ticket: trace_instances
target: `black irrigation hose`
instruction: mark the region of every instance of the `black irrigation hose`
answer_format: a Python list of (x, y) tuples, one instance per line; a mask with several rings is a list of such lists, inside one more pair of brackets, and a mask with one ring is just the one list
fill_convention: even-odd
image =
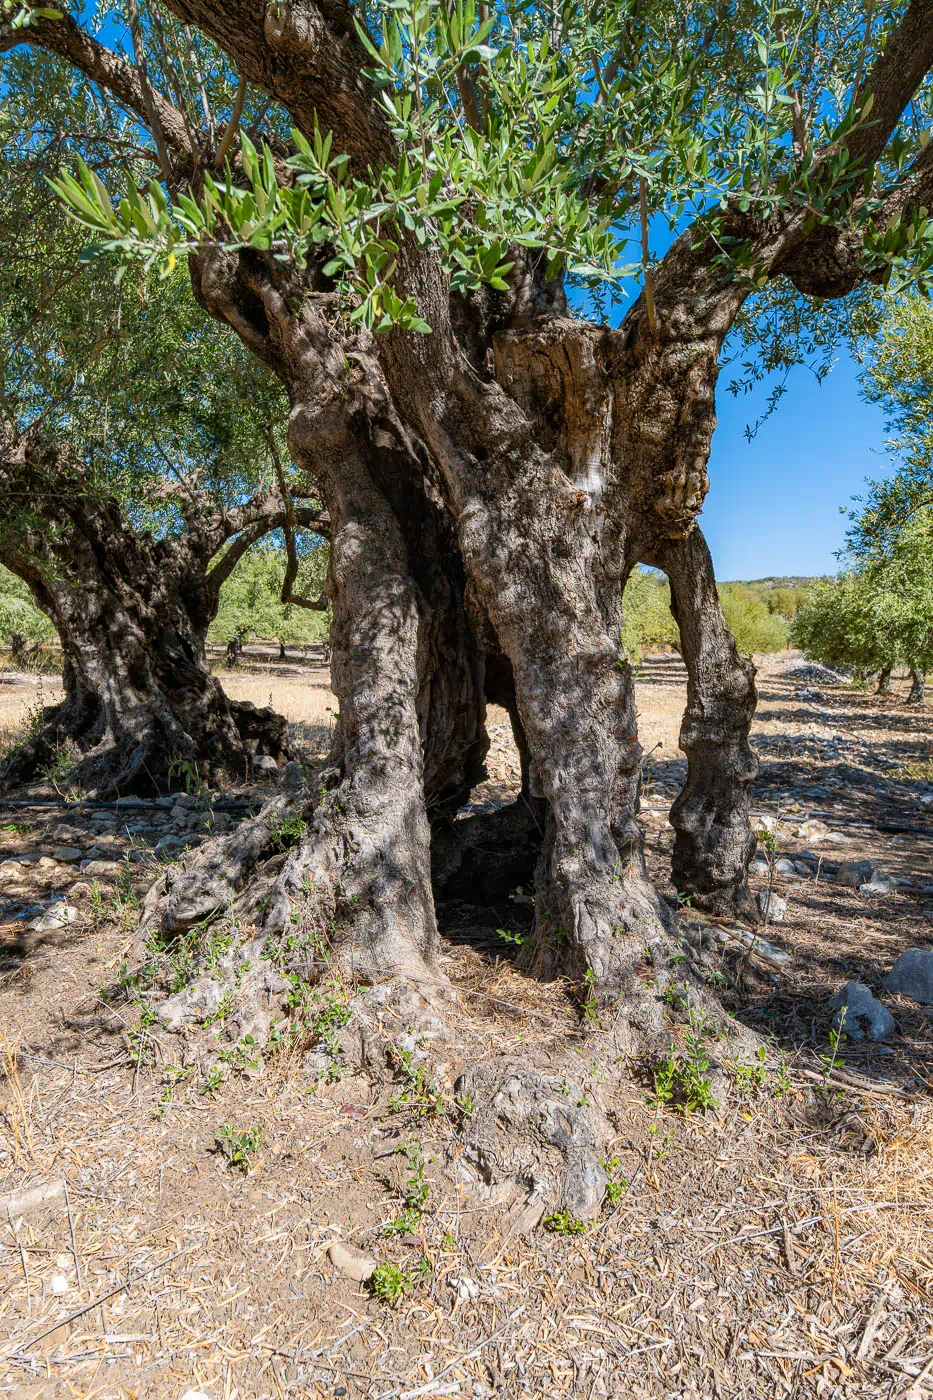
[[(104, 809), (170, 811), (164, 805), (158, 806), (151, 800), (142, 799), (131, 801), (120, 800), (79, 802), (71, 800), (40, 799), (26, 800), (13, 800), (0, 797), (0, 808), (64, 808), (77, 810), (86, 809)], [(215, 811), (233, 811), (260, 807), (265, 799), (258, 798), (250, 801), (229, 801), (211, 803), (209, 809)]]

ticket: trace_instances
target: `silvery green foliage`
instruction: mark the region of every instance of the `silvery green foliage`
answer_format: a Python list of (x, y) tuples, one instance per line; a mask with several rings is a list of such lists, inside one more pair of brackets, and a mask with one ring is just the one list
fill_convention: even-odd
[[(725, 205), (766, 218), (774, 211), (799, 210), (808, 229), (838, 221), (840, 208), (860, 195), (857, 218), (866, 268), (885, 281), (927, 280), (933, 254), (933, 224), (922, 214), (880, 219), (883, 182), (903, 172), (925, 139), (904, 121), (875, 170), (850, 169), (843, 138), (871, 120), (871, 104), (852, 101), (869, 50), (877, 48), (891, 19), (852, 3), (835, 6), (831, 15), (748, 0), (736, 7), (712, 3), (580, 6), (507, 3), (489, 10), (466, 0), (445, 7), (423, 0), (378, 0), (355, 19), (398, 158), (378, 169), (355, 169), (324, 131), (291, 134), (293, 152), (286, 160), (242, 135), (237, 159), (171, 201), (159, 180), (112, 199), (99, 176), (80, 160), (53, 183), (60, 196), (106, 250), (171, 269), (179, 256), (214, 238), (234, 248), (246, 245), (303, 263), (325, 250), (325, 271), (347, 290), (347, 315), (372, 329), (431, 330), (414, 298), (394, 291), (394, 276), (407, 239), (436, 253), (456, 290), (505, 287), (515, 245), (541, 251), (553, 276), (561, 275), (604, 304), (600, 288), (616, 293), (627, 276), (649, 270), (648, 232), (653, 218), (674, 228), (699, 217), (713, 234)], [(764, 289), (769, 274), (745, 244), (722, 242), (722, 260), (731, 273)]]

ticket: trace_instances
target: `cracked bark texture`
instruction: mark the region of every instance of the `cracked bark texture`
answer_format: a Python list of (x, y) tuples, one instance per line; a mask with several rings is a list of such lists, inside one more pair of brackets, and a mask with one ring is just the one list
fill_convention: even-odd
[[(727, 204), (714, 235), (702, 222), (682, 233), (654, 270), (654, 315), (639, 297), (616, 331), (571, 318), (559, 286), (546, 286), (539, 261), (517, 249), (510, 293), (455, 297), (434, 253), (400, 230), (394, 285), (433, 327), (431, 337), (395, 331), (375, 339), (347, 327), (338, 298), (323, 273), (253, 251), (203, 250), (192, 265), (194, 293), (280, 375), (290, 397), (292, 454), (319, 484), (334, 523), (335, 684), (341, 706), (340, 738), (324, 789), (307, 799), (308, 830), (279, 870), (263, 878), (267, 915), (279, 927), (310, 888), (352, 958), (372, 966), (431, 967), (435, 935), (427, 865), (428, 809), (456, 804), (481, 771), (486, 657), (492, 689), (508, 674), (527, 790), (545, 813), (531, 961), (543, 974), (567, 970), (600, 1001), (617, 1003), (641, 1036), (659, 1025), (657, 983), (673, 945), (667, 910), (647, 877), (635, 815), (641, 766), (631, 676), (620, 650), (621, 589), (637, 561), (661, 561), (671, 576), (691, 683), (683, 736), (691, 768), (675, 814), (680, 886), (718, 909), (746, 910), (747, 792), (755, 772), (747, 736), (755, 679), (725, 633), (705, 545), (695, 526), (706, 494), (720, 350), (746, 298), (768, 277), (786, 276), (802, 294), (837, 298), (883, 267), (867, 268), (853, 204), (873, 200), (882, 224), (933, 196), (933, 146), (887, 189), (853, 181), (850, 201), (815, 228), (806, 200), (761, 212)], [(364, 71), (369, 64), (345, 0), (295, 0), (270, 10), (245, 0), (167, 0), (172, 13), (216, 40), (244, 77), (280, 102), (306, 137), (319, 124), (359, 170), (395, 159), (391, 133)], [(864, 116), (841, 139), (852, 169), (873, 166), (933, 61), (933, 14), (926, 0), (908, 0), (858, 88), (857, 107)], [(146, 119), (145, 104), (125, 66), (102, 78), (99, 46), (78, 52), (72, 24), (42, 19), (22, 38), (0, 30), (0, 48), (31, 41), (56, 49)], [(218, 861), (218, 904), (243, 896), (254, 856)], [(196, 904), (197, 869), (177, 879), (160, 917), (183, 921), (185, 902)], [(838, 143), (811, 154), (807, 180), (815, 190), (840, 156)], [(168, 111), (164, 139), (187, 172), (192, 155)], [(723, 266), (725, 246), (740, 246), (755, 281)]]
[(752, 785), (758, 773), (758, 762), (748, 740), (756, 705), (755, 668), (750, 658), (740, 656), (720, 605), (711, 556), (698, 526), (684, 540), (666, 541), (657, 558), (671, 584), (671, 608), (680, 631), (682, 653), (688, 674), (687, 705), (680, 733), (680, 744), (688, 759), (688, 779), (671, 810), (670, 819), (675, 831), (672, 874), (676, 887), (698, 907), (718, 915), (740, 912), (754, 918), (754, 906), (747, 884), (747, 868), (756, 844), (749, 820)]
[[(211, 514), (200, 528), (178, 538), (154, 539), (131, 530), (116, 501), (95, 485), (59, 444), (45, 443), (32, 431), (17, 439), (6, 431), (0, 465), (5, 501), (0, 528), (0, 560), (28, 584), (37, 604), (55, 625), (62, 647), (64, 702), (45, 711), (36, 732), (10, 757), (0, 777), (7, 788), (52, 770), (69, 783), (102, 795), (170, 790), (179, 780), (173, 764), (194, 761), (205, 781), (247, 776), (251, 750), (282, 757), (286, 749), (286, 722), (271, 710), (228, 700), (205, 660), (205, 637), (217, 609), (219, 586), (247, 546), (281, 521), (282, 507), (277, 498), (264, 498), (226, 518)], [(209, 561), (231, 534), (240, 534), (214, 573)]]

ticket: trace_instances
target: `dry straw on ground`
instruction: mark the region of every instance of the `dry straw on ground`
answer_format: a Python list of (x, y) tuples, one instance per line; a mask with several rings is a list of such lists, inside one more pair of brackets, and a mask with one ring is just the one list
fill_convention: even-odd
[[(787, 1085), (774, 1069), (715, 1113), (683, 1117), (652, 1105), (647, 1085), (629, 1079), (608, 1104), (617, 1136), (610, 1158), (616, 1198), (581, 1235), (540, 1228), (525, 1239), (509, 1235), (509, 1215), (482, 1191), (456, 1182), (457, 1126), (448, 1110), (458, 1069), (486, 1054), (514, 1054), (542, 1066), (573, 1056), (596, 1094), (602, 1032), (582, 1026), (562, 983), (540, 985), (517, 971), (496, 929), (500, 911), (454, 910), (443, 965), (454, 991), (458, 1038), (437, 1081), (443, 1112), (400, 1103), (405, 1086), (346, 1071), (333, 1083), (304, 1069), (295, 1053), (232, 1068), (213, 1085), (203, 1043), (127, 1035), (133, 1011), (99, 994), (118, 977), (128, 931), (82, 904), (84, 921), (40, 944), (1, 977), (0, 1394), (21, 1397), (180, 1397), (191, 1388), (218, 1400), (348, 1395), (373, 1400), (516, 1397), (717, 1397), (922, 1400), (933, 1395), (933, 1075), (928, 1017), (915, 1006), (892, 1002), (900, 1029), (887, 1056), (868, 1046), (842, 1046), (838, 1064), (909, 1088), (910, 1099), (842, 1091), (819, 1079), (820, 1053), (828, 1053), (826, 997), (849, 974), (877, 980), (900, 948), (928, 938), (921, 898), (905, 891), (878, 902), (832, 884), (785, 882), (789, 918), (767, 934), (793, 955), (788, 971), (775, 972), (746, 959), (725, 963), (747, 1015), (785, 1050)], [(765, 760), (759, 809), (787, 816), (788, 792), (803, 781), (828, 784), (841, 823), (875, 811), (909, 813), (901, 772), (926, 742), (924, 718), (845, 693), (809, 709), (778, 670), (765, 672), (756, 738)], [(652, 758), (646, 807), (669, 803), (683, 762), (673, 740), (683, 703), (683, 679), (673, 662), (647, 665), (638, 691), (643, 732), (666, 740)], [(393, 1264), (409, 1281), (392, 1304), (334, 1272), (326, 1247), (340, 1237)], [(850, 828), (851, 852), (930, 880), (931, 842)], [(407, 1145), (418, 1142), (429, 1188), (423, 1215), (402, 1238), (385, 1230), (402, 1213)], [(305, 696), (300, 677), (290, 700), (273, 680), (275, 703), (311, 729), (328, 724), (326, 691)], [(221, 1127), (262, 1133), (247, 1171), (233, 1170), (216, 1147)], [(515, 758), (497, 727), (488, 799), (515, 783)], [(662, 872), (671, 835), (662, 813), (645, 815), (651, 863)], [(237, 692), (264, 702), (270, 678), (249, 678)], [(22, 1195), (39, 1188), (48, 1198), (22, 1209)], [(886, 772), (884, 795), (866, 784)], [(10, 842), (42, 840), (39, 828)]]

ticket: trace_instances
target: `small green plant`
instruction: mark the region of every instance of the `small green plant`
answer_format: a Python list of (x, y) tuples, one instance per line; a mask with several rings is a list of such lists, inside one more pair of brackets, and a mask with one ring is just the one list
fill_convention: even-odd
[(236, 1073), (242, 1073), (259, 1068), (258, 1048), (254, 1038), (251, 1034), (247, 1034), (228, 1049), (219, 1050), (219, 1059)]
[(659, 1125), (655, 1123), (648, 1127), (648, 1132), (653, 1141), (651, 1154), (655, 1160), (659, 1161), (668, 1155), (676, 1139), (676, 1131), (670, 1129), (661, 1134)]
[(666, 1005), (678, 1012), (686, 1010), (688, 1006), (688, 997), (686, 985), (671, 981), (666, 987), (663, 994), (663, 999)]
[(370, 1290), (373, 1296), (391, 1304), (396, 1303), (411, 1285), (411, 1278), (408, 1273), (389, 1261), (385, 1261), (376, 1268), (369, 1281)]
[(441, 1090), (430, 1082), (424, 1065), (414, 1065), (412, 1051), (403, 1051), (393, 1046), (390, 1050), (390, 1059), (399, 1077), (406, 1086), (402, 1093), (392, 1096), (389, 1106), (393, 1114), (409, 1110), (421, 1116), (441, 1116), (449, 1112)]
[(543, 1221), (544, 1227), (553, 1233), (565, 1236), (578, 1236), (586, 1233), (588, 1227), (586, 1222), (575, 1217), (565, 1210), (545, 1216)]
[(669, 1106), (684, 1114), (716, 1107), (718, 1101), (713, 1097), (711, 1082), (708, 1076), (710, 1065), (707, 1047), (710, 1027), (704, 1014), (690, 1011), (683, 1053), (678, 1053), (672, 1048), (668, 1056), (654, 1067), (654, 1098), (658, 1105)]
[(581, 1003), (581, 1007), (585, 1021), (597, 1029), (601, 1029), (599, 1000), (595, 994), (596, 974), (592, 968), (587, 968), (584, 974), (584, 981), (590, 993)]
[(520, 948), (527, 941), (527, 935), (523, 933), (500, 928), (496, 930), (498, 936), (504, 941)]
[(787, 1070), (786, 1061), (782, 1058), (781, 1062), (775, 1074), (775, 1084), (774, 1093), (775, 1097), (779, 1097), (789, 1092), (792, 1086), (792, 1082)]
[(220, 1090), (223, 1085), (224, 1079), (224, 1070), (221, 1065), (217, 1064), (210, 1068), (201, 1085), (199, 1092), (202, 1096), (212, 1095)]
[(204, 811), (212, 811), (214, 796), (206, 782), (202, 779), (195, 761), (182, 758), (175, 758), (169, 764), (168, 773), (170, 782), (177, 778), (182, 781), (186, 795), (193, 799), (195, 808)]
[(763, 918), (763, 923), (766, 928), (770, 916), (772, 895), (774, 888), (776, 873), (776, 866), (779, 854), (779, 843), (776, 833), (763, 827), (757, 834), (757, 839), (764, 851), (768, 867), (768, 877), (767, 898)]
[(823, 1075), (824, 1081), (828, 1081), (835, 1069), (841, 1045), (845, 1038), (845, 1027), (847, 1007), (843, 1005), (838, 1016), (839, 1025), (830, 1030), (829, 1035), (831, 1050), (831, 1055), (822, 1054), (820, 1058), (823, 1064)]
[(215, 1137), (215, 1150), (225, 1158), (230, 1168), (248, 1172), (252, 1164), (252, 1160), (262, 1146), (262, 1132), (259, 1126), (237, 1132), (230, 1124), (224, 1123)]
[(279, 815), (271, 821), (268, 828), (270, 844), (274, 850), (281, 852), (287, 850), (296, 845), (307, 829), (307, 823), (300, 813), (294, 812), (286, 812)]
[(599, 1164), (603, 1169), (609, 1179), (607, 1183), (604, 1200), (611, 1206), (617, 1205), (628, 1188), (628, 1179), (617, 1174), (621, 1164), (618, 1156), (605, 1160), (600, 1159)]
[(768, 1080), (767, 1059), (767, 1051), (765, 1046), (760, 1046), (756, 1054), (756, 1060), (749, 1065), (735, 1060), (729, 1065), (732, 1075), (739, 1086), (747, 1090), (763, 1087)]
[(419, 1227), (424, 1214), (424, 1210), (430, 1191), (430, 1183), (425, 1176), (423, 1151), (420, 1142), (414, 1141), (405, 1146), (405, 1153), (409, 1168), (409, 1173), (402, 1196), (404, 1209), (397, 1217), (384, 1226), (383, 1233), (387, 1236), (412, 1234)]

